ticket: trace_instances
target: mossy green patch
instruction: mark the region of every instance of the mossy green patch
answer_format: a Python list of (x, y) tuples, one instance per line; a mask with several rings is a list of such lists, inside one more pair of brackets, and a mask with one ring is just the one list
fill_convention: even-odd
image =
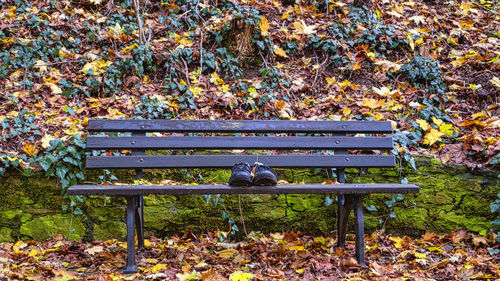
[(99, 240), (106, 240), (114, 238), (124, 241), (126, 238), (126, 224), (122, 222), (116, 221), (108, 221), (95, 225), (94, 228), (93, 236), (94, 234), (94, 239)]
[(55, 214), (57, 215), (50, 215), (38, 217), (21, 225), (20, 230), (20, 234), (39, 241), (51, 238), (58, 234), (63, 234), (67, 239), (76, 240), (80, 240), (86, 232), (83, 224), (78, 217), (73, 216), (73, 218), (69, 215)]
[(1, 227), (0, 230), (0, 242), (15, 242), (15, 240), (12, 236), (12, 229), (5, 227)]

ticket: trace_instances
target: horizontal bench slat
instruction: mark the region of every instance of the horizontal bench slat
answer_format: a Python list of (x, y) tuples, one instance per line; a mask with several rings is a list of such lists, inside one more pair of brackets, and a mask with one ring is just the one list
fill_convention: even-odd
[(88, 131), (93, 132), (235, 132), (257, 133), (276, 132), (288, 132), (292, 133), (296, 132), (311, 133), (392, 133), (392, 127), (391, 122), (385, 121), (302, 121), (296, 120), (292, 121), (286, 120), (111, 120), (91, 119), (88, 124)]
[(244, 162), (253, 163), (257, 161), (277, 168), (312, 168), (335, 167), (341, 168), (356, 167), (395, 167), (395, 157), (392, 155), (345, 155), (341, 156), (337, 155), (333, 156), (305, 155), (147, 155), (145, 156), (88, 156), (86, 159), (86, 167), (90, 169), (117, 169), (144, 168), (142, 169), (155, 168), (231, 168), (235, 163)]
[(239, 136), (197, 137), (178, 136), (160, 137), (146, 137), (142, 136), (126, 137), (93, 137), (89, 136), (87, 139), (87, 149), (392, 149), (393, 145), (391, 137), (307, 137), (300, 136), (280, 137), (259, 137)]
[(154, 194), (171, 194), (175, 195), (184, 194), (299, 194), (320, 193), (325, 194), (329, 193), (342, 194), (359, 194), (382, 193), (417, 193), (419, 190), (418, 186), (411, 184), (315, 184), (303, 184), (299, 185), (256, 186), (246, 187), (233, 187), (225, 185), (165, 185), (161, 186), (121, 185), (76, 185), (71, 187), (67, 190), (68, 195), (101, 195), (132, 196)]

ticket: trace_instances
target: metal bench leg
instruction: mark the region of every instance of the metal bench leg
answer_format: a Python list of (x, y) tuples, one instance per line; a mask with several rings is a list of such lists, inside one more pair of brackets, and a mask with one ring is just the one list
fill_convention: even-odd
[(352, 195), (343, 196), (345, 195), (339, 195), (338, 205), (337, 222), (337, 234), (338, 238), (337, 247), (345, 247), (345, 241), (349, 216), (352, 209)]
[(134, 197), (128, 196), (130, 197), (126, 197), (127, 203), (127, 263), (126, 267), (121, 272), (126, 274), (131, 273), (135, 273), (139, 271), (135, 265), (135, 233), (134, 224), (136, 201)]
[(356, 253), (356, 257), (359, 265), (366, 266), (365, 260), (364, 243), (364, 223), (363, 204), (362, 206), (363, 199), (363, 195), (356, 195), (354, 202), (354, 207), (355, 213), (354, 211), (355, 221), (355, 231)]
[(144, 249), (144, 227), (143, 206), (143, 198), (142, 196), (139, 196), (135, 197), (135, 201), (136, 199), (135, 222), (137, 235), (138, 243), (138, 248), (139, 250)]

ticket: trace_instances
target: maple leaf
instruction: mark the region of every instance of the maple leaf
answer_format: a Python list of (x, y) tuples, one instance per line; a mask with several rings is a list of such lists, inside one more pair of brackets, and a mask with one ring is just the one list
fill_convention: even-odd
[(425, 135), (423, 142), (424, 145), (432, 146), (435, 143), (442, 140), (442, 138), (445, 134), (433, 128), (431, 128), (429, 132)]
[(385, 101), (383, 100), (379, 100), (371, 98), (370, 99), (364, 98), (363, 97), (363, 101), (361, 105), (361, 106), (371, 108), (369, 109), (374, 109), (385, 105)]
[(379, 66), (379, 70), (381, 70), (385, 72), (390, 71), (395, 71), (393, 72), (399, 71), (402, 66), (402, 64), (400, 64), (387, 60), (379, 60), (375, 62), (375, 65)]
[(269, 28), (270, 28), (269, 23), (266, 17), (262, 16), (261, 17), (259, 25), (261, 31), (261, 35), (264, 37), (268, 36), (268, 32)]
[(38, 152), (36, 146), (30, 143), (27, 143), (23, 145), (23, 151), (31, 157), (32, 156), (37, 154)]
[(150, 270), (152, 273), (156, 273), (161, 270), (167, 269), (168, 267), (168, 265), (167, 264), (163, 264), (159, 263), (161, 264), (157, 264), (150, 269)]
[(34, 65), (34, 67), (38, 68), (39, 70), (39, 72), (43, 72), (47, 71), (47, 65), (44, 61), (40, 60), (37, 60)]
[(331, 77), (327, 77), (325, 78), (326, 80), (328, 85), (332, 85), (332, 84), (336, 83), (336, 78)]
[(425, 131), (427, 131), (429, 128), (430, 127), (428, 123), (426, 123), (428, 122), (422, 119), (418, 119), (416, 120), (415, 120), (418, 125), (419, 123), (420, 128), (421, 128)]
[(313, 34), (317, 31), (315, 31), (316, 26), (314, 25), (309, 26), (305, 24), (306, 23), (302, 20), (299, 22), (294, 22), (293, 25), (296, 28), (295, 33), (298, 34), (308, 35)]
[(425, 24), (426, 22), (426, 17), (424, 16), (418, 15), (417, 15), (410, 17), (409, 20), (414, 22), (416, 24)]
[(87, 62), (84, 66), (84, 67), (79, 71), (85, 73), (83, 74), (95, 75), (99, 75), (105, 72), (105, 69), (113, 63), (111, 61), (97, 60), (91, 62)]

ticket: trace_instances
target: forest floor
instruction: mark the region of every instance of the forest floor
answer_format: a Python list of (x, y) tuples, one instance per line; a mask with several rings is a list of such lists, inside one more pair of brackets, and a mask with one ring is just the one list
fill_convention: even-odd
[(161, 239), (153, 237), (145, 241), (146, 249), (139, 252), (136, 258), (140, 273), (123, 275), (119, 271), (126, 263), (126, 243), (114, 240), (85, 243), (63, 240), (62, 237), (44, 242), (32, 241), (0, 244), (0, 280), (55, 280), (59, 281), (82, 280), (197, 280), (210, 281), (229, 280), (233, 281), (258, 280), (498, 280), (500, 276), (500, 249), (494, 234), (480, 235), (459, 231), (443, 235), (428, 232), (418, 238), (392, 236), (379, 231), (365, 237), (366, 267), (359, 266), (355, 258), (353, 235), (348, 235), (345, 249), (336, 248), (336, 239), (331, 237), (313, 237), (291, 232), (264, 235), (252, 232), (244, 240), (237, 242), (219, 242), (215, 233), (197, 236), (188, 230), (183, 236)]

